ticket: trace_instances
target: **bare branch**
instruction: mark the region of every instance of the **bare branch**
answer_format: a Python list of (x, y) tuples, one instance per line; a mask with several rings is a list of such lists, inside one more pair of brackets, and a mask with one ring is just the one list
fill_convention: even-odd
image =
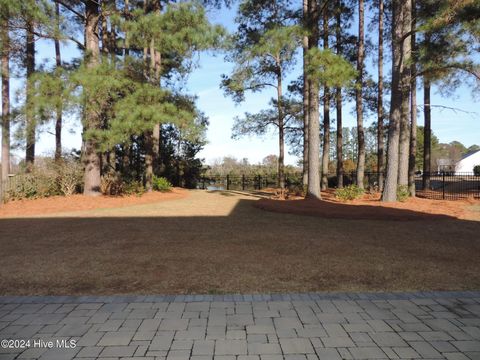
[(77, 11), (69, 5), (67, 4), (62, 0), (55, 0), (53, 1), (61, 5), (78, 17), (83, 21), (85, 20), (85, 16)]

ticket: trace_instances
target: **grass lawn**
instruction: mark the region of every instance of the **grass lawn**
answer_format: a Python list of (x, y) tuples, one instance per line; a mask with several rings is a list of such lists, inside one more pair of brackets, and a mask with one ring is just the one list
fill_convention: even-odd
[[(296, 215), (263, 210), (253, 205), (259, 198), (231, 193), (193, 191), (177, 199), (112, 208), (101, 208), (36, 215), (20, 218), (0, 218), (0, 294), (32, 295), (37, 294), (130, 294), (229, 293), (333, 291), (372, 291), (480, 289), (480, 221), (433, 215), (403, 221), (359, 219), (343, 219)], [(396, 209), (404, 215), (415, 214), (414, 210)], [(356, 214), (363, 211), (357, 207)]]

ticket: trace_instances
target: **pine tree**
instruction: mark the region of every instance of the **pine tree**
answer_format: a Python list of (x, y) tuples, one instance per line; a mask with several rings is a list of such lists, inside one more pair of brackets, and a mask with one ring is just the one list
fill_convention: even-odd
[(403, 63), (402, 72), (403, 70), (402, 79), (401, 115), (400, 124), (399, 153), (398, 185), (404, 187), (408, 186), (409, 157), (410, 137), (410, 129), (409, 125), (411, 118), (411, 90), (411, 57), (412, 5), (411, 0), (407, 0), (406, 9), (403, 14), (402, 25), (403, 29), (402, 31), (403, 35), (401, 40), (401, 44)]
[(384, 30), (384, 0), (379, 0), (378, 7), (378, 76), (377, 109), (377, 170), (379, 174), (379, 191), (382, 192), (384, 184), (385, 158), (384, 129), (384, 117), (383, 94), (384, 87), (383, 74), (383, 65), (384, 60), (383, 57), (384, 50), (383, 46)]
[(363, 120), (363, 91), (364, 83), (363, 85), (364, 67), (365, 52), (364, 35), (364, 0), (358, 0), (359, 18), (358, 44), (357, 63), (357, 68), (358, 76), (356, 89), (355, 93), (356, 103), (357, 127), (358, 139), (358, 150), (356, 182), (358, 187), (364, 189), (365, 152), (365, 140)]
[[(393, 1), (392, 6), (392, 78), (391, 89), (390, 118), (388, 136), (387, 167), (384, 189), (382, 196), (382, 200), (386, 202), (397, 200), (397, 191), (399, 176), (399, 149), (402, 115), (402, 107), (404, 103), (402, 99), (405, 93), (405, 87), (409, 82), (405, 69), (407, 66), (403, 52), (406, 32), (405, 20), (411, 10), (410, 5), (410, 1), (403, 2), (399, 1)], [(410, 26), (407, 30), (410, 31)]]
[(478, 16), (480, 12), (480, 5), (473, 1), (465, 1), (457, 2), (450, 0), (435, 1), (425, 0), (418, 3), (418, 22), (417, 31), (421, 32), (422, 37), (417, 45), (418, 52), (417, 57), (419, 69), (416, 77), (422, 77), (423, 83), (423, 99), (425, 134), (423, 153), (423, 177), (422, 186), (424, 190), (430, 188), (432, 129), (431, 123), (432, 119), (431, 88), (434, 83), (439, 83), (442, 87), (453, 88), (457, 87), (460, 82), (465, 83), (468, 78), (474, 79), (477, 86), (480, 79), (480, 67), (475, 60), (475, 44), (480, 36), (480, 31), (478, 27)]
[[(9, 27), (8, 25), (11, 14), (7, 11), (6, 4), (1, 4), (2, 6), (0, 21), (1, 21), (0, 35), (1, 57), (2, 97), (2, 155), (1, 160), (2, 164), (0, 181), (5, 181), (10, 173), (10, 93), (9, 95), (10, 89), (10, 42)], [(4, 200), (1, 198), (0, 202)]]
[(33, 92), (31, 79), (35, 71), (35, 48), (34, 21), (33, 16), (27, 15), (25, 28), (26, 28), (25, 58), (26, 78), (26, 96), (25, 113), (26, 125), (25, 129), (26, 141), (26, 148), (25, 159), (27, 172), (31, 171), (33, 167), (35, 156), (36, 130), (36, 124), (34, 119), (34, 115), (32, 107), (32, 92)]
[[(302, 38), (302, 48), (303, 74), (302, 78), (303, 84), (302, 88), (303, 104), (303, 130), (302, 175), (303, 188), (308, 188), (308, 168), (309, 152), (308, 141), (309, 137), (308, 133), (309, 125), (309, 83), (307, 79), (306, 70), (308, 66), (307, 57), (307, 53), (309, 48), (308, 43), (309, 39), (306, 31)], [(303, 0), (302, 17), (303, 26), (306, 28), (308, 25), (308, 0)]]
[[(328, 86), (324, 86), (323, 89), (324, 90), (323, 97), (323, 142), (322, 163), (322, 167), (321, 190), (324, 191), (328, 188), (328, 174), (330, 146), (330, 90)], [(330, 10), (328, 6), (325, 6), (323, 13), (323, 49), (329, 49), (329, 24)]]
[(245, 91), (258, 91), (270, 87), (276, 90), (275, 104), (277, 111), (277, 124), (279, 140), (278, 175), (278, 186), (284, 191), (285, 185), (284, 164), (285, 130), (285, 116), (284, 95), (283, 84), (285, 73), (293, 61), (293, 55), (300, 43), (301, 34), (298, 26), (290, 25), (292, 17), (291, 12), (286, 3), (279, 1), (270, 2), (247, 0), (240, 5), (239, 24), (239, 31), (234, 45), (236, 49), (233, 54), (233, 60), (237, 66), (230, 77), (225, 76), (222, 85), (228, 94), (232, 95), (238, 101), (243, 101)]
[(410, 196), (414, 197), (416, 189), (415, 184), (415, 165), (417, 142), (417, 83), (416, 79), (417, 71), (417, 65), (416, 60), (417, 56), (416, 39), (416, 0), (412, 0), (412, 13), (411, 30), (412, 32), (411, 37), (411, 50), (412, 54), (411, 61), (411, 67), (410, 71), (411, 75), (410, 106), (411, 107), (410, 114), (411, 114), (410, 127), (409, 162), (408, 177), (408, 184)]
[[(62, 144), (63, 106), (63, 101), (58, 101), (56, 108), (55, 134), (55, 160), (57, 163), (60, 162), (62, 155)], [(62, 68), (62, 64), (60, 44), (60, 5), (57, 3), (55, 3), (55, 11), (56, 31), (57, 33), (54, 39), (55, 55), (56, 70), (60, 72)]]
[[(97, 142), (94, 138), (88, 136), (89, 131), (100, 129), (101, 125), (100, 112), (88, 102), (93, 100), (94, 93), (93, 92), (85, 97), (85, 105), (83, 117), (84, 135), (83, 155), (82, 156), (85, 168), (84, 187), (84, 195), (93, 196), (100, 195), (101, 177), (101, 159)], [(97, 1), (93, 0), (85, 0), (85, 63), (86, 69), (93, 70), (100, 65), (100, 41), (98, 33), (98, 26), (100, 19), (100, 9)]]
[[(318, 107), (319, 89), (320, 83), (315, 81), (307, 73), (308, 85), (308, 148), (308, 177), (307, 198), (317, 199), (321, 199), (319, 170), (320, 137), (319, 112)], [(309, 33), (308, 43), (309, 55), (314, 51), (318, 50), (319, 36), (319, 31), (318, 27), (319, 19), (319, 8), (316, 0), (308, 0), (306, 26)], [(307, 60), (307, 71), (312, 68), (312, 64)]]
[[(337, 183), (337, 187), (341, 189), (343, 186), (344, 169), (343, 162), (343, 125), (342, 102), (342, 89), (337, 86), (335, 95), (336, 109), (336, 150), (337, 164), (336, 169)], [(342, 51), (342, 0), (336, 0), (335, 18), (336, 24), (335, 28), (336, 44), (336, 54), (341, 57)]]

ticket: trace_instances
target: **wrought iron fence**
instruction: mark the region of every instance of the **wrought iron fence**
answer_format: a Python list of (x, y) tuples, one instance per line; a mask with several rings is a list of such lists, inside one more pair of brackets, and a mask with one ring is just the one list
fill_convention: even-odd
[[(416, 196), (424, 198), (452, 200), (472, 198), (473, 199), (480, 199), (480, 176), (469, 173), (437, 172), (425, 174), (419, 173), (415, 175)], [(198, 189), (217, 190), (260, 190), (267, 187), (276, 187), (278, 183), (277, 175), (266, 175), (215, 175), (202, 177), (198, 183)], [(364, 172), (364, 187), (369, 191), (378, 191), (382, 188), (380, 183), (382, 174), (378, 172)], [(303, 186), (301, 174), (291, 174), (284, 177), (287, 188)], [(343, 175), (343, 183), (345, 187), (352, 184), (358, 185), (357, 180), (356, 172), (348, 172)], [(337, 176), (328, 176), (328, 188), (336, 188), (338, 183)]]
[[(198, 189), (214, 190), (259, 190), (270, 187), (278, 187), (278, 176), (274, 175), (215, 175), (205, 176), (198, 180)], [(298, 186), (302, 186), (302, 179), (301, 174), (289, 174), (285, 176), (285, 183), (288, 188)]]
[(476, 175), (472, 173), (435, 172), (435, 173), (418, 174), (415, 178), (416, 192), (419, 197), (434, 199), (456, 200), (463, 199), (480, 199), (480, 175)]

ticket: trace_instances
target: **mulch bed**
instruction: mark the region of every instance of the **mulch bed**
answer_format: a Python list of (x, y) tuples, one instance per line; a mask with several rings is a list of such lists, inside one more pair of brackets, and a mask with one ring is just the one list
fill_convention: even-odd
[(169, 192), (154, 192), (142, 194), (141, 196), (136, 195), (120, 196), (104, 196), (90, 197), (81, 195), (61, 196), (55, 196), (46, 198), (34, 199), (28, 199), (9, 202), (0, 206), (0, 218), (41, 215), (68, 212), (81, 211), (105, 208), (115, 208), (152, 203), (169, 200), (174, 200), (184, 198), (188, 195), (188, 191), (180, 188), (174, 188)]
[(480, 213), (470, 210), (476, 205), (480, 204), (480, 201), (469, 200), (455, 201), (445, 201), (416, 198), (411, 198), (404, 202), (388, 203), (384, 203), (380, 201), (380, 194), (367, 194), (360, 199), (343, 202), (335, 198), (333, 191), (329, 191), (322, 194), (322, 200), (310, 199), (301, 199), (295, 198), (286, 200), (268, 199), (262, 199), (255, 203), (255, 206), (261, 209), (274, 212), (321, 217), (323, 218), (359, 220), (386, 220), (401, 221), (441, 219), (480, 219)]

